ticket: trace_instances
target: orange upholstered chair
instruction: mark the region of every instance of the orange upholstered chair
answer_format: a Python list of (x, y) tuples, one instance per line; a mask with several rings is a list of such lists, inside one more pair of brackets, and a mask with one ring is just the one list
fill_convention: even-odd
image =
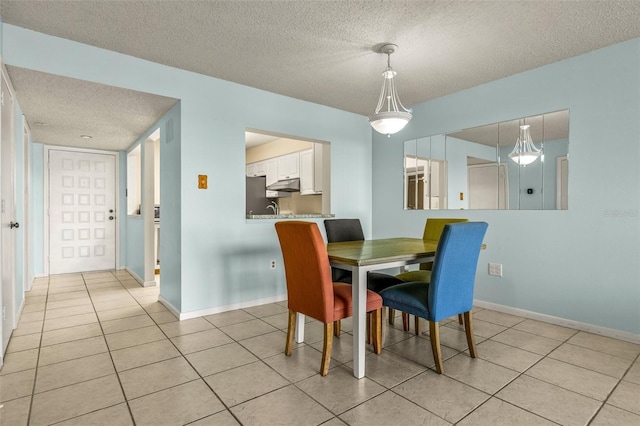
[[(301, 313), (324, 323), (324, 345), (320, 372), (323, 376), (328, 373), (331, 354), (334, 328), (333, 322), (352, 316), (352, 285), (332, 281), (331, 270), (324, 241), (316, 223), (299, 221), (284, 221), (275, 223), (275, 226), (283, 256), (286, 279), (289, 314), (285, 353), (288, 357), (292, 351), (296, 313)], [(367, 289), (367, 312), (373, 312), (374, 352), (379, 355), (381, 349), (381, 318), (382, 298), (377, 294)]]

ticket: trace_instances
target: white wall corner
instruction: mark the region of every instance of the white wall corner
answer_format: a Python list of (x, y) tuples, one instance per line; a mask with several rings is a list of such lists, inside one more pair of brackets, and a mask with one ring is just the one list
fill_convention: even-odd
[(144, 286), (144, 280), (140, 277), (132, 270), (129, 268), (125, 266), (124, 270), (125, 270), (140, 284)]

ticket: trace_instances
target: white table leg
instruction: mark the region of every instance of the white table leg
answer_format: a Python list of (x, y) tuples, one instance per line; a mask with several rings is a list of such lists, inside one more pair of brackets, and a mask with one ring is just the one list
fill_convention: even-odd
[(296, 313), (296, 321), (295, 338), (295, 342), (298, 343), (303, 343), (304, 341), (304, 331), (305, 319), (305, 315), (300, 313)]
[(357, 268), (352, 275), (353, 321), (354, 319), (353, 330), (353, 352), (354, 374), (355, 378), (362, 378), (365, 374), (365, 349), (366, 327), (366, 301), (367, 279), (367, 272), (362, 270), (361, 268)]

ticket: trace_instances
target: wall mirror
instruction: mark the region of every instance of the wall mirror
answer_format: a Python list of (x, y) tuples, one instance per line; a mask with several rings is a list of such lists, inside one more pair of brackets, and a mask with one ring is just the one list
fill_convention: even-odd
[(408, 210), (477, 209), (521, 210), (566, 210), (568, 206), (568, 168), (569, 110), (564, 110), (502, 122), (490, 124), (453, 132), (404, 141), (404, 208)]

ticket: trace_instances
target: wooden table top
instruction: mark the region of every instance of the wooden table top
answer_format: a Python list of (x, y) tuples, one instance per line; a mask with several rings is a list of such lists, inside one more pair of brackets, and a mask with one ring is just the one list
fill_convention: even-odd
[(329, 261), (332, 262), (356, 266), (364, 266), (396, 261), (404, 261), (409, 262), (426, 257), (434, 256), (437, 246), (437, 241), (427, 241), (417, 238), (389, 238), (387, 239), (382, 239), (358, 241), (351, 241), (327, 244), (327, 249)]

